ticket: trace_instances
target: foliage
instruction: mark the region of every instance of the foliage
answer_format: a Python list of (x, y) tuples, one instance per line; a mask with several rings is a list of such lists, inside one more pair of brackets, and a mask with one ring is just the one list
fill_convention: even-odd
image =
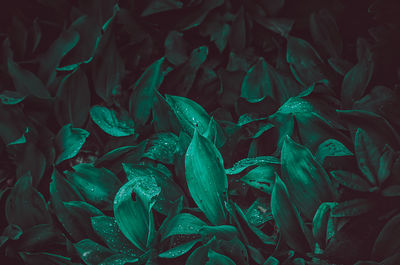
[(356, 1), (224, 0), (73, 0), (15, 0), (3, 7), (1, 16), (0, 101), (0, 252), (6, 264), (86, 264), (90, 265), (125, 264), (222, 264), (226, 265), (271, 264), (400, 264), (400, 112), (398, 107), (400, 71), (400, 25), (395, 0)]

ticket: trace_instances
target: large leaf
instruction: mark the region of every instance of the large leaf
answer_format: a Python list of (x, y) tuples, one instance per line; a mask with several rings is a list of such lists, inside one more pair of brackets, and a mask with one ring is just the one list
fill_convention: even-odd
[(86, 130), (78, 128), (72, 128), (72, 124), (68, 124), (61, 128), (56, 137), (55, 142), (56, 148), (58, 155), (55, 164), (59, 164), (64, 161), (72, 158), (77, 155), (84, 144), (89, 134)]
[(204, 213), (211, 223), (216, 224), (224, 224), (226, 220), (226, 215), (224, 207), (224, 201), (226, 201), (226, 194), (228, 187), (228, 183), (226, 174), (223, 165), (222, 157), (217, 149), (209, 140), (202, 136), (195, 130), (193, 138), (186, 153), (185, 160), (185, 170), (186, 178), (189, 190), (195, 202)]
[(336, 192), (326, 171), (322, 167), (314, 158), (310, 151), (305, 147), (294, 142), (290, 137), (286, 137), (281, 153), (281, 164), (282, 176), (290, 195), (292, 202), (306, 218), (310, 220), (312, 219), (320, 204), (327, 201), (334, 201), (337, 196)]
[(126, 112), (118, 113), (114, 110), (103, 106), (95, 105), (90, 110), (90, 115), (92, 119), (102, 130), (108, 134), (116, 137), (120, 137), (132, 135), (135, 133), (134, 123)]
[(372, 251), (372, 257), (376, 260), (380, 261), (391, 256), (397, 252), (400, 247), (400, 242), (398, 238), (400, 234), (400, 215), (398, 214), (390, 219), (385, 225), (379, 234), (374, 244)]
[(160, 231), (163, 240), (168, 237), (176, 235), (192, 235), (199, 234), (202, 227), (206, 226), (205, 222), (193, 215), (186, 213), (182, 213), (175, 216), (171, 219), (167, 221), (167, 223), (163, 225), (162, 229)]
[(114, 254), (111, 250), (89, 239), (84, 239), (79, 242), (74, 244), (74, 246), (79, 255), (84, 262), (88, 265), (96, 265), (100, 264), (103, 260), (110, 256)]

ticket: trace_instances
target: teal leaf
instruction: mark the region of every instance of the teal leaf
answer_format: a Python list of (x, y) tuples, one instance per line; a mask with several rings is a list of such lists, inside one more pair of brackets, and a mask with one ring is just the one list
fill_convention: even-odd
[(368, 85), (372, 78), (374, 69), (374, 64), (372, 59), (364, 58), (360, 61), (347, 72), (343, 80), (342, 85), (341, 92), (341, 96), (343, 103), (346, 107), (351, 107), (353, 103), (363, 97)]
[(22, 229), (17, 225), (13, 224), (9, 224), (3, 231), (1, 236), (0, 237), (0, 247), (4, 245), (8, 240), (18, 240), (21, 236), (23, 233)]
[(5, 105), (14, 105), (19, 103), (23, 101), (26, 97), (27, 96), (22, 93), (17, 91), (7, 90), (3, 90), (5, 91), (1, 91), (0, 96), (0, 102)]
[(141, 15), (143, 16), (147, 16), (166, 11), (178, 9), (182, 8), (183, 4), (181, 1), (175, 0), (152, 0), (147, 6)]
[(183, 31), (185, 31), (198, 26), (202, 23), (207, 16), (210, 11), (216, 8), (224, 3), (224, 1), (222, 0), (205, 0), (191, 12), (183, 17), (182, 17), (177, 26), (177, 28)]
[(117, 192), (122, 185), (121, 181), (110, 171), (104, 168), (97, 168), (90, 164), (86, 164), (82, 163), (74, 166), (73, 171), (69, 171), (65, 172), (67, 178), (80, 192), (86, 200), (89, 203), (101, 209), (107, 210), (111, 210), (114, 197)]
[(286, 137), (281, 152), (281, 169), (283, 181), (284, 181), (289, 192), (292, 202), (298, 209), (308, 220), (312, 219), (320, 204), (326, 201), (333, 201), (337, 198), (337, 193), (333, 186), (328, 174), (324, 169), (314, 158), (310, 151), (305, 147), (294, 142), (290, 137)]
[(373, 209), (375, 208), (376, 204), (374, 201), (366, 199), (360, 198), (359, 198), (351, 200), (337, 203), (331, 210), (331, 213), (333, 217), (348, 217), (357, 216), (368, 213), (369, 212)]
[(84, 197), (81, 194), (77, 188), (60, 173), (59, 173), (57, 169), (54, 169), (51, 177), (50, 188), (50, 193), (55, 196), (60, 200), (64, 202), (73, 201), (85, 201)]
[(397, 214), (388, 221), (384, 226), (380, 232), (373, 246), (372, 251), (372, 257), (376, 260), (380, 261), (393, 255), (398, 252), (398, 250), (400, 247), (400, 242), (398, 239), (400, 235), (400, 214)]
[(170, 258), (170, 259), (179, 257), (185, 254), (191, 250), (197, 243), (201, 241), (200, 239), (196, 239), (198, 240), (193, 240), (186, 243), (181, 244), (168, 250), (163, 252), (158, 255), (161, 258)]
[(141, 76), (136, 82), (133, 88), (129, 103), (129, 112), (134, 118), (135, 123), (142, 127), (147, 121), (150, 117), (155, 90), (158, 90), (162, 83), (164, 79), (164, 73), (162, 68), (165, 58), (163, 57), (152, 64), (147, 68)]
[(111, 256), (110, 256), (102, 261), (99, 265), (111, 265), (122, 264), (120, 265), (129, 264), (136, 264), (139, 262), (139, 258), (135, 258), (127, 255), (121, 254), (115, 254)]
[(250, 158), (246, 158), (239, 161), (234, 164), (232, 168), (226, 169), (226, 174), (231, 175), (238, 174), (242, 172), (248, 168), (253, 166), (272, 165), (280, 165), (280, 160), (273, 156), (260, 156), (258, 157)]
[(313, 236), (318, 244), (320, 248), (324, 249), (326, 247), (328, 229), (328, 224), (331, 212), (332, 207), (336, 204), (335, 203), (329, 202), (325, 202), (321, 204), (316, 212), (314, 217), (312, 221), (312, 230)]
[(100, 264), (103, 260), (110, 256), (114, 254), (111, 250), (89, 239), (84, 239), (74, 244), (74, 246), (78, 254), (85, 264), (90, 265), (96, 265)]
[(204, 226), (200, 228), (199, 233), (203, 238), (211, 238), (214, 236), (218, 239), (229, 241), (238, 236), (238, 231), (235, 226), (229, 225), (220, 225), (218, 226)]
[(171, 107), (175, 114), (184, 132), (190, 135), (193, 135), (195, 129), (199, 131), (200, 135), (206, 132), (210, 121), (210, 117), (206, 111), (197, 103), (187, 98), (178, 96), (169, 95), (165, 95), (166, 100)]
[(292, 19), (285, 18), (267, 17), (269, 18), (262, 16), (255, 16), (254, 18), (257, 23), (258, 23), (267, 29), (274, 32), (279, 34), (283, 37), (287, 38), (292, 29), (292, 28), (294, 24), (294, 20)]
[(117, 252), (134, 257), (139, 256), (142, 252), (133, 245), (123, 234), (119, 228), (117, 223), (114, 217), (104, 216), (96, 216), (91, 218), (91, 224), (94, 231), (106, 244), (109, 248), (115, 252)]
[(86, 130), (78, 128), (72, 128), (72, 124), (68, 124), (61, 128), (56, 137), (55, 142), (56, 150), (58, 154), (56, 161), (56, 164), (59, 164), (64, 161), (72, 158), (77, 155), (84, 144), (89, 134)]
[(148, 145), (145, 152), (142, 157), (144, 157), (158, 161), (167, 164), (173, 164), (174, 160), (174, 155), (178, 140), (178, 138), (175, 134), (171, 133), (158, 133), (149, 138)]
[(335, 19), (331, 13), (326, 9), (322, 9), (317, 12), (313, 13), (310, 18), (310, 31), (315, 42), (315, 43), (324, 48), (325, 52), (334, 58), (340, 57), (343, 49), (343, 44), (342, 39), (337, 26)]
[(323, 142), (319, 145), (315, 155), (316, 160), (320, 163), (323, 164), (326, 159), (326, 158), (334, 156), (350, 156), (354, 155), (348, 148), (339, 141), (335, 139), (328, 139)]
[(29, 128), (27, 127), (25, 131), (22, 135), (22, 136), (15, 140), (7, 144), (7, 146), (22, 144), (26, 143), (26, 137), (25, 137), (29, 132)]
[(265, 165), (263, 166), (258, 166), (250, 171), (244, 176), (240, 179), (242, 181), (250, 186), (260, 190), (266, 193), (271, 194), (276, 175), (274, 167), (269, 165)]
[(185, 264), (188, 265), (201, 265), (206, 264), (206, 263), (208, 260), (208, 250), (216, 244), (216, 242), (215, 238), (212, 238), (211, 240), (194, 250), (191, 254), (187, 259)]
[(114, 214), (119, 227), (123, 234), (138, 248), (144, 252), (153, 243), (154, 237), (154, 232), (155, 228), (153, 219), (152, 208), (154, 204), (154, 197), (158, 196), (161, 191), (154, 178), (135, 177), (122, 186), (115, 197), (114, 202)]
[(275, 183), (271, 196), (271, 208), (273, 217), (275, 222), (279, 229), (279, 231), (288, 246), (297, 251), (301, 253), (305, 253), (310, 250), (310, 246), (305, 235), (304, 231), (306, 228), (297, 210), (293, 205), (290, 200), (288, 191), (285, 185), (281, 179), (277, 176)]
[(64, 125), (70, 123), (75, 127), (83, 127), (88, 117), (90, 108), (91, 98), (88, 78), (83, 70), (83, 69), (78, 68), (71, 73), (67, 75), (62, 79), (58, 88), (56, 99), (55, 109), (56, 113), (56, 117), (60, 125)]
[(30, 265), (42, 264), (67, 265), (72, 265), (75, 263), (71, 262), (70, 258), (50, 253), (43, 252), (39, 252), (33, 253), (35, 252), (22, 251), (24, 252), (19, 252), (19, 255), (25, 264)]
[(50, 98), (50, 94), (43, 83), (38, 77), (28, 70), (24, 69), (12, 60), (12, 58), (8, 58), (8, 72), (12, 78), (15, 87), (18, 92), (24, 95), (31, 95), (36, 97), (45, 99)]
[(188, 44), (183, 38), (183, 33), (176, 31), (171, 31), (166, 38), (164, 43), (165, 53), (165, 58), (171, 63), (177, 66), (182, 64), (187, 61), (188, 57)]
[(157, 211), (163, 214), (167, 215), (170, 208), (174, 206), (176, 200), (177, 200), (184, 195), (180, 187), (169, 177), (159, 170), (155, 168), (141, 165), (127, 164), (123, 163), (123, 167), (128, 179), (129, 180), (136, 179), (140, 179), (144, 181), (154, 179), (157, 184), (161, 189), (156, 201), (153, 207)]
[(354, 147), (359, 169), (367, 179), (372, 185), (377, 185), (377, 175), (379, 168), (379, 162), (381, 155), (381, 153), (378, 147), (369, 136), (363, 129), (358, 129), (355, 136), (355, 140)]
[(26, 174), (18, 179), (11, 192), (7, 198), (5, 205), (5, 215), (7, 220), (9, 224), (14, 224), (19, 226), (24, 230), (38, 224), (52, 224), (52, 219), (49, 212), (43, 195), (32, 186), (32, 178), (30, 174)]
[(270, 77), (267, 71), (267, 65), (264, 59), (260, 58), (255, 65), (250, 68), (243, 80), (241, 88), (241, 97), (245, 98), (248, 102), (254, 103), (262, 101), (267, 95), (268, 90), (272, 86)]
[(197, 217), (191, 214), (187, 213), (180, 213), (169, 220), (165, 223), (160, 231), (162, 240), (163, 240), (171, 236), (178, 235), (194, 235), (199, 233), (202, 227), (206, 226), (206, 223)]
[(103, 131), (112, 136), (118, 137), (129, 136), (135, 133), (134, 123), (129, 116), (128, 113), (123, 112), (119, 114), (114, 110), (103, 106), (95, 105), (90, 110), (90, 115), (93, 122), (99, 126)]
[(24, 233), (20, 239), (15, 243), (18, 243), (17, 250), (32, 251), (46, 245), (50, 244), (59, 245), (64, 244), (65, 240), (64, 236), (58, 228), (52, 224), (39, 224), (24, 230)]
[(208, 257), (209, 259), (206, 264), (207, 265), (236, 265), (236, 264), (233, 260), (226, 256), (222, 254), (216, 252), (210, 249), (208, 253)]
[(227, 177), (224, 169), (221, 155), (217, 149), (209, 140), (202, 136), (195, 130), (193, 138), (187, 150), (185, 157), (185, 170), (186, 178), (189, 190), (195, 202), (204, 213), (211, 223), (216, 225), (225, 223), (226, 219), (226, 215), (224, 207), (224, 202), (226, 199), (228, 184)]
[(59, 65), (62, 58), (74, 48), (77, 44), (80, 38), (80, 34), (76, 31), (72, 30), (66, 30), (68, 31), (63, 31), (60, 35), (52, 44), (47, 50), (44, 55), (40, 59), (40, 64), (38, 74), (42, 81), (47, 85), (53, 82), (56, 76), (56, 69)]
[(257, 226), (259, 227), (268, 221), (272, 220), (272, 217), (270, 205), (269, 201), (267, 201), (267, 199), (262, 197), (258, 197), (251, 205), (247, 210), (245, 214), (248, 221), (250, 225)]
[(381, 156), (379, 160), (379, 168), (377, 174), (378, 181), (381, 186), (386, 180), (387, 180), (391, 173), (391, 169), (393, 164), (394, 164), (395, 156), (396, 156), (394, 151), (389, 145), (385, 145), (384, 149)]
[(289, 35), (287, 45), (287, 52), (286, 57), (287, 61), (290, 65), (290, 68), (293, 74), (300, 83), (304, 86), (311, 86), (315, 82), (319, 81), (323, 79), (327, 79), (324, 68), (325, 68), (324, 64), (322, 59), (312, 46), (306, 41), (302, 39), (290, 36)]
[(224, 132), (218, 123), (213, 119), (215, 118), (211, 117), (208, 127), (203, 136), (204, 136), (207, 138), (218, 148), (222, 147), (225, 143), (227, 139)]
[(370, 183), (366, 180), (360, 176), (354, 173), (348, 171), (340, 170), (336, 170), (330, 172), (334, 179), (342, 185), (348, 188), (358, 191), (365, 192), (369, 191), (372, 187)]

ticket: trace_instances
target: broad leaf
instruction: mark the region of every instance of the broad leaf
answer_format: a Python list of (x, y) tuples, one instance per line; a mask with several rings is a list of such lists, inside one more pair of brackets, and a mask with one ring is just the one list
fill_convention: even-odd
[(114, 110), (103, 106), (95, 105), (90, 109), (90, 115), (92, 119), (103, 131), (112, 136), (118, 137), (129, 136), (135, 133), (134, 123), (129, 116), (128, 113), (123, 112), (120, 114)]
[(72, 158), (77, 155), (84, 144), (89, 134), (86, 130), (78, 128), (72, 128), (72, 124), (68, 124), (61, 128), (56, 137), (55, 142), (56, 150), (58, 154), (55, 164), (59, 164), (64, 161)]

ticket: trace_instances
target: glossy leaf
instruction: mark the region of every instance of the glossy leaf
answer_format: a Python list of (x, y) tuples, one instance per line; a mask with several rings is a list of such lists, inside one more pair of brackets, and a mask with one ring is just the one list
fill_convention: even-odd
[(224, 202), (226, 199), (226, 194), (228, 187), (227, 177), (222, 163), (222, 158), (219, 152), (213, 144), (209, 140), (202, 136), (195, 130), (194, 135), (185, 156), (185, 171), (188, 187), (191, 195), (198, 206), (204, 213), (211, 223), (216, 224), (223, 224), (226, 220), (226, 215), (224, 207)]
[(74, 246), (79, 255), (84, 262), (88, 265), (95, 265), (99, 264), (105, 259), (113, 254), (113, 252), (107, 248), (89, 239), (85, 239), (75, 244), (74, 245)]
[(201, 228), (207, 225), (206, 224), (206, 223), (200, 219), (193, 215), (186, 213), (182, 213), (175, 216), (164, 225), (161, 231), (162, 239), (164, 239), (171, 236), (178, 235), (188, 235), (199, 234)]
[(114, 110), (102, 106), (96, 105), (90, 109), (90, 115), (92, 119), (103, 131), (112, 136), (118, 137), (129, 136), (135, 134), (135, 125), (127, 113), (118, 113)]
[(71, 124), (68, 124), (61, 128), (56, 137), (55, 141), (56, 149), (58, 154), (55, 164), (59, 164), (64, 161), (72, 158), (77, 155), (84, 144), (89, 134), (86, 130), (78, 128), (73, 128)]

